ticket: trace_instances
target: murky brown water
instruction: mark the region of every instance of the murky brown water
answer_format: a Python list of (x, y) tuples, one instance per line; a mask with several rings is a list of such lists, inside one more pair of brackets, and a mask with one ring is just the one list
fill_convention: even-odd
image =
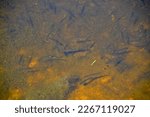
[(149, 10), (150, 4), (150, 0), (69, 0), (1, 0), (0, 3), (0, 99), (150, 99), (150, 21), (150, 14)]

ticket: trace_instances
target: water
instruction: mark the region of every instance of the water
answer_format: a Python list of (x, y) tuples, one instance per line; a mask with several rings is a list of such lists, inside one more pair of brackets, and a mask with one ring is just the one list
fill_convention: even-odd
[(4, 0), (0, 2), (0, 99), (89, 99), (150, 99), (150, 31), (149, 12), (150, 2), (147, 0), (138, 0), (134, 1), (128, 0), (118, 0), (114, 1), (106, 0), (21, 0)]

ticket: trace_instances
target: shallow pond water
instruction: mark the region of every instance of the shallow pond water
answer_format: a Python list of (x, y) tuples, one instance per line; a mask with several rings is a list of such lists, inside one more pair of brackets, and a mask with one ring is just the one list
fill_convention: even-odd
[(0, 99), (82, 99), (88, 100), (95, 99), (150, 99), (150, 21), (150, 14), (149, 10), (150, 4), (150, 0), (70, 0), (1, 0), (0, 3)]

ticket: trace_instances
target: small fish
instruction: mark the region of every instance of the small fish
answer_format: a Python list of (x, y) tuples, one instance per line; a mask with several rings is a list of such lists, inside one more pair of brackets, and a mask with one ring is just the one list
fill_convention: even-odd
[(103, 76), (99, 76), (95, 77), (89, 78), (81, 82), (80, 84), (87, 85), (97, 79), (102, 77)]
[(64, 9), (68, 14), (68, 18), (70, 22), (72, 20), (76, 17), (75, 14), (73, 13), (74, 12), (68, 9)]
[(122, 57), (115, 57), (115, 58), (110, 60), (110, 63), (114, 65), (114, 66), (118, 66), (119, 65), (124, 61)]
[(64, 55), (67, 56), (72, 55), (77, 53), (89, 51), (85, 49), (79, 49), (77, 50), (70, 50), (64, 51)]
[(82, 7), (79, 15), (82, 16), (84, 15), (85, 11), (85, 5), (82, 6)]
[(34, 24), (32, 19), (30, 15), (29, 15), (27, 20), (28, 24), (32, 27), (34, 27)]
[(83, 81), (80, 82), (80, 84), (85, 85), (87, 85), (97, 79), (104, 77), (105, 76), (100, 75), (100, 73), (93, 73), (95, 74), (92, 74), (88, 75), (83, 77), (85, 77)]
[(57, 9), (57, 7), (54, 3), (50, 2), (48, 4), (50, 10), (52, 10), (56, 15)]
[(84, 78), (95, 76), (100, 75), (100, 72), (96, 72), (98, 73), (95, 73), (84, 76)]
[(87, 48), (89, 49), (93, 48), (95, 46), (95, 42), (91, 43), (91, 45)]
[(68, 94), (72, 92), (74, 89), (75, 91), (75, 87), (76, 88), (78, 83), (80, 80), (80, 76), (74, 75), (76, 76), (71, 76), (68, 80), (68, 89), (65, 93), (68, 97)]
[(48, 61), (61, 60), (66, 60), (60, 57), (52, 56), (45, 56), (41, 58), (41, 61), (46, 61), (44, 62)]
[(19, 58), (18, 64), (21, 65), (24, 63), (24, 56), (22, 54)]
[(116, 55), (120, 55), (127, 54), (129, 52), (128, 48), (121, 48), (123, 49), (113, 50), (115, 51), (111, 54)]

